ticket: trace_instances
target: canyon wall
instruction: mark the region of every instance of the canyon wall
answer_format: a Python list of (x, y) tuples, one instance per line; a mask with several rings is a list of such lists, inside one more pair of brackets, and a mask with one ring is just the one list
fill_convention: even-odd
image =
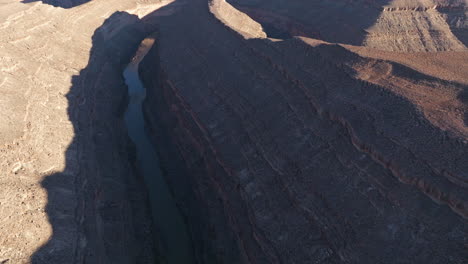
[(286, 1), (240, 0), (228, 0), (234, 5), (268, 27), (270, 23), (276, 25), (291, 35), (319, 38), (326, 41), (356, 45), (361, 45), (382, 50), (404, 52), (427, 51), (449, 51), (466, 50), (466, 36), (468, 29), (466, 22), (467, 2), (462, 0), (393, 1), (389, 0), (371, 1), (358, 0), (352, 1)]
[[(93, 33), (89, 64), (77, 75), (73, 76), (70, 90), (66, 95), (69, 102), (68, 114), (76, 132), (73, 140), (66, 151), (66, 167), (64, 171), (46, 177), (42, 185), (48, 192), (48, 203), (47, 210), (50, 222), (54, 230), (53, 237), (32, 256), (33, 263), (76, 263), (80, 262), (99, 263), (120, 263), (153, 262), (155, 246), (145, 187), (142, 179), (138, 178), (132, 155), (133, 150), (125, 132), (122, 116), (126, 106), (127, 88), (122, 78), (123, 67), (130, 60), (141, 41), (147, 33), (137, 17), (124, 12), (115, 12)], [(68, 223), (61, 219), (62, 210), (70, 210), (75, 207), (73, 214), (74, 221)], [(68, 197), (61, 193), (57, 188), (69, 188), (73, 186), (75, 195)], [(67, 245), (62, 245), (64, 238), (70, 241)], [(65, 182), (66, 178), (73, 180), (73, 184)], [(75, 177), (66, 177), (76, 172)]]
[(64, 9), (38, 3), (23, 4), (18, 1), (3, 1), (0, 5), (0, 102), (0, 186), (0, 263), (152, 263), (157, 259), (155, 238), (148, 206), (146, 189), (134, 166), (133, 148), (126, 134), (123, 118), (126, 102), (127, 88), (123, 80), (122, 71), (126, 63), (130, 61), (140, 42), (149, 32), (138, 17), (121, 11), (134, 10), (139, 7), (135, 1), (95, 1), (70, 9)]
[(146, 190), (135, 164), (135, 151), (126, 134), (122, 115), (128, 101), (122, 71), (144, 37), (154, 32), (155, 44), (140, 66), (140, 75), (148, 91), (144, 107), (148, 130), (160, 158), (165, 177), (190, 228), (197, 263), (391, 263), (464, 264), (468, 258), (466, 247), (468, 210), (468, 89), (466, 37), (466, 0), (358, 0), (354, 1), (254, 0), (124, 0), (62, 1), (69, 4), (59, 7), (37, 1), (0, 0), (0, 4), (0, 213), (0, 263), (152, 263), (161, 259), (158, 253), (164, 250), (150, 218)]
[(468, 3), (459, 2), (461, 3), (457, 6), (443, 6), (438, 9), (444, 16), (454, 35), (466, 46), (468, 46)]
[[(180, 202), (190, 224), (198, 260), (203, 263), (462, 263), (468, 257), (465, 244), (467, 231), (467, 202), (468, 152), (466, 128), (466, 85), (444, 81), (393, 62), (364, 58), (340, 46), (306, 38), (295, 38), (287, 40), (251, 39), (210, 9), (206, 0), (196, 0), (189, 3), (177, 13), (160, 21), (156, 44), (141, 66), (141, 74), (148, 90), (148, 98), (145, 108), (151, 134), (162, 158), (167, 178)], [(442, 94), (455, 104), (445, 104), (436, 100)]]
[[(122, 118), (126, 105), (126, 96), (127, 88), (121, 77), (124, 64), (130, 60), (143, 37), (147, 34), (136, 16), (122, 12), (115, 13), (94, 33), (89, 63), (80, 73), (72, 78), (72, 85), (67, 96), (69, 103), (68, 112), (76, 133), (66, 152), (66, 167), (63, 172), (46, 176), (41, 185), (48, 191), (48, 204), (46, 210), (54, 231), (51, 239), (32, 256), (32, 263), (74, 263), (81, 262), (100, 263), (118, 263), (153, 262), (155, 249), (154, 238), (145, 187), (142, 179), (137, 176), (132, 146), (127, 138)], [(59, 188), (67, 189), (71, 187), (74, 195), (64, 195)], [(73, 214), (69, 222), (62, 219), (64, 212)], [(62, 244), (65, 239), (68, 244)], [(75, 173), (76, 177), (69, 177)]]
[[(384, 50), (409, 52), (420, 51), (454, 51), (467, 49), (460, 39), (452, 32), (452, 28), (458, 32), (468, 32), (468, 28), (460, 25), (458, 12), (465, 12), (464, 6), (448, 7), (443, 7), (445, 14), (439, 11), (443, 8), (435, 5), (431, 7), (412, 5), (408, 7), (384, 7), (381, 14), (373, 26), (367, 29), (368, 34), (363, 44), (368, 47)], [(453, 21), (454, 19), (459, 21)]]

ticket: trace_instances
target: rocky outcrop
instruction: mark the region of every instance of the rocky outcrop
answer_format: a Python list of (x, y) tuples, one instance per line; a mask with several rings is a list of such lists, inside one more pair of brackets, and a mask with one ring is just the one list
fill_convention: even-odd
[[(325, 44), (312, 40), (295, 38), (283, 41), (271, 41), (267, 39), (246, 39), (225, 26), (230, 23), (210, 15), (206, 0), (190, 1), (182, 11), (160, 21), (160, 36), (154, 49), (141, 66), (148, 93), (145, 109), (155, 143), (160, 148), (169, 181), (184, 207), (195, 241), (197, 257), (200, 263), (360, 263), (463, 263), (467, 256), (465, 247), (467, 207), (466, 185), (468, 168), (466, 135), (447, 132), (433, 122), (437, 115), (430, 118), (421, 112), (425, 104), (404, 92), (411, 91), (411, 87), (390, 87), (426, 83), (429, 87), (413, 86), (416, 90), (431, 89), (440, 92), (446, 89), (455, 95), (466, 90), (466, 86), (440, 81), (395, 64), (389, 70), (381, 60), (374, 69), (390, 83), (372, 82), (373, 78), (358, 74), (373, 62), (338, 46)], [(466, 111), (463, 100), (456, 111)], [(204, 30), (190, 31), (193, 24)], [(439, 104), (437, 108), (448, 109), (449, 105)], [(397, 80), (407, 80), (404, 85)]]
[(452, 33), (450, 26), (446, 21), (446, 18), (438, 11), (437, 6), (428, 8), (426, 7), (386, 7), (373, 26), (367, 29), (368, 34), (363, 44), (368, 47), (382, 50), (410, 52), (419, 51), (448, 51), (465, 50), (466, 46)]
[(247, 39), (252, 38), (266, 38), (266, 35), (262, 28), (262, 26), (258, 23), (245, 14), (236, 9), (224, 0), (211, 0), (209, 3), (210, 10), (213, 15), (229, 27), (238, 32)]
[[(275, 1), (229, 0), (232, 4), (253, 17), (262, 24), (270, 25), (287, 31), (290, 36), (301, 36), (317, 38), (330, 42), (358, 45), (362, 45), (380, 50), (404, 52), (431, 51), (453, 51), (466, 50), (466, 34), (467, 30), (465, 25), (466, 17), (466, 2), (454, 0), (444, 1), (383, 1), (297, 1), (293, 3), (281, 1)], [(288, 24), (297, 26), (285, 26), (284, 20), (277, 17), (287, 18)]]
[(443, 14), (454, 35), (466, 46), (468, 46), (468, 3), (462, 3), (457, 6), (437, 6), (438, 11)]
[[(288, 35), (293, 36), (298, 35), (308, 37), (320, 38), (325, 41), (360, 45), (366, 36), (365, 29), (373, 25), (380, 13), (379, 8), (388, 2), (384, 0), (380, 1), (367, 1), (363, 0), (353, 1), (320, 1), (316, 0), (308, 1), (298, 1), (288, 2), (276, 0), (271, 1), (261, 0), (228, 0), (233, 6), (253, 17), (260, 23), (288, 31), (288, 26), (284, 26), (285, 19), (289, 25), (302, 25), (291, 27)], [(280, 17), (284, 19), (274, 19)], [(301, 29), (298, 33), (296, 29)]]

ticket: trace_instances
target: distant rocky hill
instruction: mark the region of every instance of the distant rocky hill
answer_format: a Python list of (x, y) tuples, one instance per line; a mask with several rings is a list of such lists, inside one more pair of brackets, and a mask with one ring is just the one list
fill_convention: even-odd
[(466, 0), (414, 1), (391, 1), (387, 0), (373, 1), (360, 0), (350, 1), (301, 1), (227, 0), (234, 5), (244, 11), (258, 21), (291, 33), (310, 37), (319, 38), (327, 41), (366, 46), (383, 50), (396, 51), (432, 51), (465, 50), (467, 43), (468, 22), (466, 18), (468, 10)]

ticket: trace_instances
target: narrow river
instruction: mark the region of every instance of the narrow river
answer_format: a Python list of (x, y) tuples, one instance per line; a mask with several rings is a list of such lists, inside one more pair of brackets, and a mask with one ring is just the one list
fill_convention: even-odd
[(142, 108), (142, 104), (146, 95), (146, 91), (139, 77), (138, 70), (139, 64), (149, 51), (155, 42), (155, 38), (149, 37), (142, 42), (137, 52), (131, 62), (125, 69), (123, 75), (128, 88), (128, 92), (130, 99), (128, 107), (125, 113), (125, 121), (130, 138), (136, 146), (137, 156), (137, 165), (144, 177), (149, 195), (153, 220), (156, 227), (155, 234), (157, 239), (162, 240), (166, 252), (161, 252), (165, 257), (168, 264), (190, 264), (194, 263), (192, 253), (192, 249), (190, 239), (187, 231), (187, 227), (179, 210), (164, 179), (160, 168), (158, 156), (145, 131), (145, 123)]

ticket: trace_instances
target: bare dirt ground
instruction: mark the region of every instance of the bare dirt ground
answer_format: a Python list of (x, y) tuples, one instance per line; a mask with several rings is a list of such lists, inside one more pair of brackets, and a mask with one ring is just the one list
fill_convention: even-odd
[[(117, 11), (126, 11), (142, 16), (162, 6), (160, 1), (107, 0), (95, 1), (70, 9), (59, 8), (37, 2), (25, 4), (17, 0), (0, 0), (0, 171), (0, 263), (28, 263), (32, 254), (52, 237), (52, 228), (45, 210), (48, 200), (47, 191), (40, 185), (45, 177), (54, 173), (64, 171), (66, 164), (65, 153), (75, 135), (74, 129), (69, 117), (67, 95), (70, 91), (73, 76), (78, 74), (88, 64), (92, 43), (91, 38), (97, 28), (112, 14)], [(67, 173), (72, 182), (81, 169), (77, 159), (75, 164), (67, 164)], [(66, 196), (75, 197), (75, 186), (66, 186), (57, 191)], [(74, 208), (60, 216), (63, 220), (76, 218)], [(86, 98), (81, 98), (81, 103), (86, 104)], [(110, 29), (109, 38), (116, 29)]]

